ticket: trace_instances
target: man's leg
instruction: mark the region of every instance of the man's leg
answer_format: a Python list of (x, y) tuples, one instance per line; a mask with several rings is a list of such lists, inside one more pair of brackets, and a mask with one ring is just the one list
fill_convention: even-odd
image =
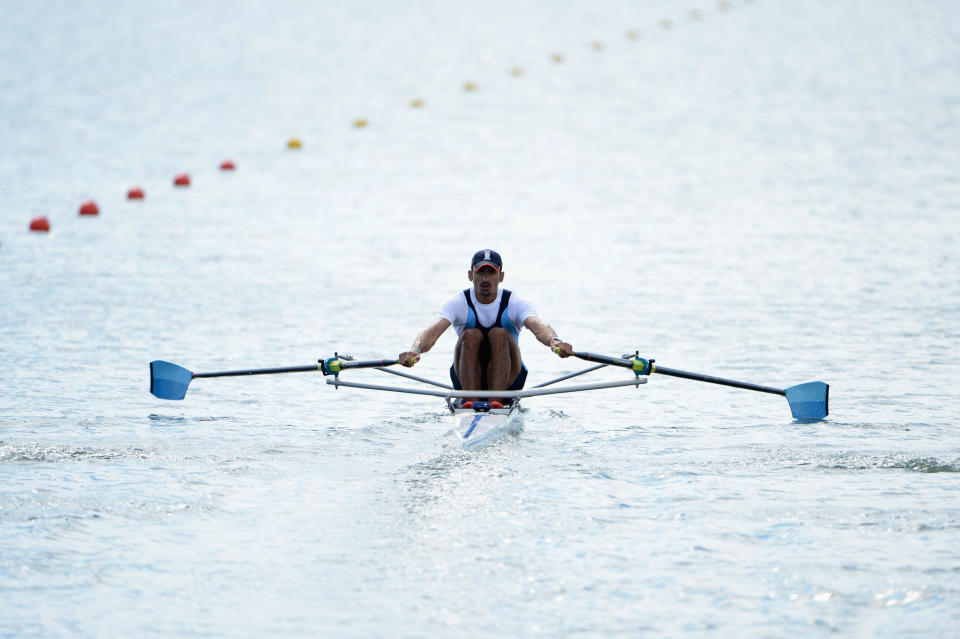
[(490, 344), (491, 354), (490, 361), (487, 368), (487, 374), (488, 388), (492, 390), (506, 390), (519, 374), (521, 369), (521, 356), (518, 344), (505, 329), (499, 327), (491, 329), (488, 333), (488, 339)]
[(455, 349), (454, 368), (463, 389), (468, 390), (477, 390), (482, 389), (482, 371), (478, 356), (480, 346), (483, 341), (483, 333), (477, 329), (467, 329), (460, 337)]

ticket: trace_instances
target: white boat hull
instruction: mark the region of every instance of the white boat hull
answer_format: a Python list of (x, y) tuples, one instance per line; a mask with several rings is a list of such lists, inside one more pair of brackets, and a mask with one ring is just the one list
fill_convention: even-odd
[(453, 408), (454, 425), (453, 430), (462, 447), (466, 450), (474, 450), (488, 446), (507, 436), (518, 434), (522, 428), (522, 420), (518, 403), (504, 408), (492, 408), (487, 411), (477, 411), (471, 408)]

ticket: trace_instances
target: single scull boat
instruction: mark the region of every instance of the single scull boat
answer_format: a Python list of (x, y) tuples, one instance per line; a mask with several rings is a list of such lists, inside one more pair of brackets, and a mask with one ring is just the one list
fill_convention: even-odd
[[(398, 360), (378, 360), (356, 361), (351, 357), (338, 354), (308, 366), (227, 371), (208, 373), (194, 373), (179, 365), (160, 360), (150, 362), (151, 393), (161, 399), (182, 400), (190, 383), (195, 378), (203, 378), (320, 371), (326, 378), (326, 383), (332, 386), (432, 396), (445, 399), (454, 422), (453, 429), (465, 449), (479, 448), (494, 442), (509, 434), (518, 432), (521, 427), (520, 400), (527, 397), (597, 390), (645, 384), (649, 375), (654, 373), (785, 396), (788, 401), (794, 418), (803, 421), (818, 420), (827, 416), (829, 386), (823, 382), (811, 382), (782, 389), (662, 367), (636, 354), (617, 357), (577, 352), (575, 356), (586, 361), (597, 362), (594, 366), (547, 381), (529, 389), (512, 391), (455, 390), (449, 385), (388, 368), (399, 363)], [(390, 386), (340, 380), (341, 372), (361, 368), (371, 368), (438, 388)], [(557, 383), (607, 366), (627, 368), (634, 374), (631, 379), (552, 387)]]

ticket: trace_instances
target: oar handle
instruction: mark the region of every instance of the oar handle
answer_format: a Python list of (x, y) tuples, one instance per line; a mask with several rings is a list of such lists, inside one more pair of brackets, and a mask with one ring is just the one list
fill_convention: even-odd
[(584, 360), (631, 369), (639, 375), (647, 375), (654, 370), (653, 361), (641, 357), (623, 358), (614, 357), (600, 354), (585, 352), (573, 352), (574, 356)]
[(388, 367), (399, 363), (399, 359), (386, 360), (388, 359), (358, 361), (350, 360), (335, 354), (335, 356), (324, 360), (319, 360), (319, 368), (324, 375), (337, 375), (343, 370), (359, 368), (365, 368)]
[(394, 359), (390, 360), (384, 359), (378, 360), (354, 361), (342, 361), (341, 369), (360, 368), (388, 367), (399, 363), (399, 359)]

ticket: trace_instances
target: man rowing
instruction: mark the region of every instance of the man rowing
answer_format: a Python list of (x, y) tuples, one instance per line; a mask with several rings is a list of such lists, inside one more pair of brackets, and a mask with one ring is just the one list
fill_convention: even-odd
[(495, 250), (483, 249), (474, 254), (468, 274), (472, 286), (443, 304), (436, 321), (419, 334), (413, 342), (411, 349), (400, 354), (399, 361), (404, 366), (411, 367), (419, 361), (422, 354), (428, 352), (447, 328), (453, 325), (458, 334), (450, 376), (456, 390), (519, 390), (523, 388), (528, 371), (522, 361), (518, 340), (519, 334), (523, 327), (528, 328), (541, 343), (549, 347), (561, 357), (570, 357), (573, 353), (572, 346), (559, 338), (554, 330), (538, 316), (530, 303), (499, 287), (504, 278), (501, 257)]

